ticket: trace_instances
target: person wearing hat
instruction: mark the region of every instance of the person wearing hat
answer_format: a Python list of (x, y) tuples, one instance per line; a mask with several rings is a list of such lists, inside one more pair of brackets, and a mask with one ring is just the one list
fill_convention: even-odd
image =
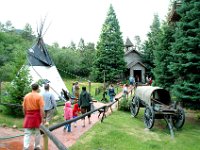
[(79, 89), (80, 89), (78, 81), (75, 83), (75, 93), (74, 94), (77, 99), (79, 98)]

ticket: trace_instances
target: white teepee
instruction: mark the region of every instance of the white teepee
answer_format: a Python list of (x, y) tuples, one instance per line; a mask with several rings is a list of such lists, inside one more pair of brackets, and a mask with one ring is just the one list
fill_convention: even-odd
[[(32, 77), (33, 83), (40, 81), (41, 81), (44, 83), (49, 83), (50, 87), (50, 92), (52, 92), (56, 99), (56, 100), (60, 99), (62, 90), (63, 89), (68, 92), (69, 92), (66, 87), (55, 65), (51, 58), (45, 45), (43, 41), (42, 34), (42, 32), (43, 24), (41, 30), (40, 28), (40, 33), (38, 33), (38, 37), (36, 42), (28, 51), (27, 57), (28, 61), (28, 67), (30, 76)], [(44, 91), (43, 87), (41, 89), (40, 87), (42, 93)]]

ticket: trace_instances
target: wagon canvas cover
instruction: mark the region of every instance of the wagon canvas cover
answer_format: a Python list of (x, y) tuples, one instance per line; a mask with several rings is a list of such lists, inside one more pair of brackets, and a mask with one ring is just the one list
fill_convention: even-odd
[(151, 104), (151, 98), (153, 98), (152, 95), (155, 91), (159, 91), (161, 90), (166, 92), (164, 93), (168, 95), (165, 96), (169, 98), (170, 97), (168, 92), (162, 88), (158, 87), (148, 86), (141, 86), (137, 87), (137, 88), (135, 92), (135, 96), (141, 98), (139, 99), (143, 101), (150, 106)]

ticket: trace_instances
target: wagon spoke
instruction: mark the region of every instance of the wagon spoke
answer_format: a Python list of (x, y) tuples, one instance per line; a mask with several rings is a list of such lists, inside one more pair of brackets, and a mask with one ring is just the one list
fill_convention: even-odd
[(133, 97), (130, 108), (132, 116), (135, 117), (136, 117), (139, 111), (139, 99), (137, 97)]
[(185, 115), (184, 111), (182, 107), (178, 106), (177, 108), (178, 112), (177, 110), (177, 116), (173, 117), (172, 120), (174, 127), (178, 129), (182, 128), (183, 124), (184, 126), (185, 119)]
[(145, 108), (144, 118), (144, 122), (147, 128), (151, 129), (153, 127), (154, 123), (154, 113), (152, 107), (148, 106)]

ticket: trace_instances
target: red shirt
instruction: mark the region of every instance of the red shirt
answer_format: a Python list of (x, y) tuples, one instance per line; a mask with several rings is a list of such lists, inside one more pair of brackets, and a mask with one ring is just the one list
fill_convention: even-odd
[(79, 112), (80, 112), (80, 109), (77, 102), (75, 105), (74, 103), (73, 113), (73, 117), (77, 117)]

